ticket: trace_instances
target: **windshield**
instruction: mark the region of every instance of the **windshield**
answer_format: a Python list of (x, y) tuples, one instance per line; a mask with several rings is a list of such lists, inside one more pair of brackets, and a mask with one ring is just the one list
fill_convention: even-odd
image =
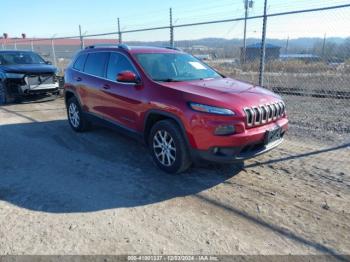
[(0, 65), (7, 65), (26, 64), (45, 64), (45, 62), (40, 56), (35, 53), (31, 52), (5, 52), (1, 53), (0, 51)]
[(149, 76), (155, 81), (173, 82), (180, 81), (188, 81), (208, 79), (217, 78), (223, 78), (219, 74), (199, 60), (190, 55), (186, 54), (178, 53), (143, 53), (141, 54), (136, 54), (136, 58), (140, 64)]

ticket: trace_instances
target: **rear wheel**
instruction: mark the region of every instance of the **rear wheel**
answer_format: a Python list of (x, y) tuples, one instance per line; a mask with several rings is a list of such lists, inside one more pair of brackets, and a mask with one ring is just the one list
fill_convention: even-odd
[(79, 132), (83, 132), (88, 130), (90, 126), (90, 124), (83, 114), (82, 110), (78, 101), (75, 97), (73, 97), (68, 100), (67, 105), (67, 110), (68, 120), (70, 125), (74, 131)]
[(172, 174), (184, 172), (186, 170), (190, 167), (192, 162), (190, 156), (186, 142), (180, 129), (175, 121), (171, 120), (163, 120), (156, 123), (152, 128), (149, 137), (149, 147), (154, 161), (160, 169), (168, 173), (172, 173)]

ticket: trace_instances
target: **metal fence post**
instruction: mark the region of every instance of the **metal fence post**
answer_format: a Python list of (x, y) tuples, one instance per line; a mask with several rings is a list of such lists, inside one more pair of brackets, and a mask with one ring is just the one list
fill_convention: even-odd
[(120, 26), (120, 18), (117, 19), (118, 23), (118, 39), (120, 45), (122, 42), (122, 34)]
[(288, 55), (289, 43), (289, 35), (286, 42), (285, 53), (287, 55)]
[(243, 48), (242, 61), (244, 65), (246, 61), (246, 36), (247, 26), (248, 10), (248, 0), (245, 0), (244, 4), (245, 10), (244, 28), (243, 43)]
[(326, 44), (327, 36), (325, 33), (324, 36), (322, 46), (322, 59), (325, 60), (325, 52)]
[(259, 81), (259, 85), (262, 86), (264, 85), (264, 79), (265, 61), (266, 43), (266, 36), (267, 18), (267, 0), (265, 0), (264, 2), (264, 6), (263, 25), (262, 31), (261, 50), (260, 64)]
[(84, 49), (84, 40), (82, 34), (81, 25), (79, 25), (79, 32), (80, 44), (80, 48), (83, 49)]
[(172, 8), (170, 8), (170, 46), (173, 47), (174, 47), (174, 32), (173, 19)]
[(56, 54), (55, 53), (54, 38), (53, 39), (52, 37), (51, 42), (52, 51), (53, 55), (54, 64), (57, 68)]

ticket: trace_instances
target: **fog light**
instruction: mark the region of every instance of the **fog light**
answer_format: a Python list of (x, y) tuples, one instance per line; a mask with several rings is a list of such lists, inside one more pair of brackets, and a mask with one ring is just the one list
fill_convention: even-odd
[(235, 129), (234, 125), (222, 125), (218, 126), (215, 130), (215, 135), (223, 136), (227, 135), (231, 135), (235, 133)]

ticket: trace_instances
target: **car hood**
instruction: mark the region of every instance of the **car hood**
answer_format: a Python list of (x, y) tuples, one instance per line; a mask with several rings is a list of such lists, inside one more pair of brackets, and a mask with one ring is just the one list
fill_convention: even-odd
[(51, 65), (43, 64), (31, 64), (27, 65), (10, 65), (0, 66), (0, 69), (3, 71), (7, 73), (18, 73), (22, 74), (41, 73), (55, 73), (57, 70), (57, 68)]
[(206, 103), (217, 106), (225, 106), (234, 109), (241, 109), (245, 107), (250, 107), (275, 102), (282, 99), (281, 97), (274, 93), (264, 88), (229, 78), (219, 78), (221, 79), (203, 80), (184, 82), (178, 82), (162, 83), (162, 85), (175, 89), (180, 90), (185, 94), (185, 98), (189, 101)]

